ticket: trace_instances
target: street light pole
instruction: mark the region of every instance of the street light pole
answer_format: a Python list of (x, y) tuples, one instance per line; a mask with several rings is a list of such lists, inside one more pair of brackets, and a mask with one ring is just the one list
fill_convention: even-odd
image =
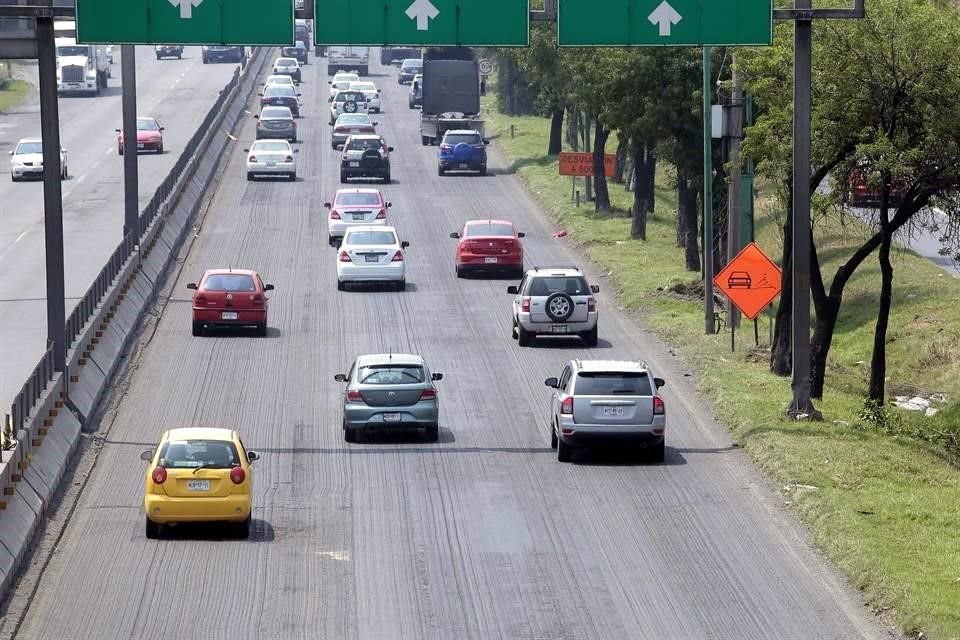
[(135, 60), (135, 45), (121, 45), (122, 114), (124, 193), (124, 215), (123, 238), (133, 233), (135, 243), (139, 243), (139, 214), (137, 132), (136, 124), (137, 112)]
[(702, 55), (703, 113), (704, 130), (703, 135), (703, 270), (705, 325), (705, 333), (709, 335), (715, 333), (713, 289), (713, 250), (712, 165), (712, 128), (711, 107), (712, 97), (710, 47), (703, 47)]

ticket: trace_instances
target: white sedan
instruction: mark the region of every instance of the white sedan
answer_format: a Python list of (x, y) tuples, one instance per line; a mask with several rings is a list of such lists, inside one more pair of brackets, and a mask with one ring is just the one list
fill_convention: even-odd
[(338, 290), (344, 290), (349, 282), (380, 282), (393, 283), (397, 291), (405, 290), (405, 250), (410, 244), (406, 241), (399, 242), (395, 227), (366, 225), (347, 228), (338, 252), (337, 269)]
[(366, 81), (360, 82), (351, 82), (349, 88), (351, 90), (361, 91), (365, 95), (368, 111), (379, 113), (381, 112), (381, 93), (375, 83)]
[[(14, 150), (10, 151), (11, 161), (11, 178), (13, 182), (27, 178), (43, 178), (43, 160), (42, 143), (41, 138), (23, 138), (17, 144)], [(66, 159), (66, 153), (61, 147), (60, 156), (60, 180), (67, 180), (68, 174)]]
[(292, 88), (296, 88), (296, 84), (291, 76), (283, 74), (284, 75), (269, 75), (264, 82), (264, 87), (275, 85), (284, 85)]
[(287, 140), (257, 140), (251, 147), (245, 150), (248, 154), (246, 162), (247, 180), (252, 180), (257, 176), (272, 176), (288, 177), (291, 181), (296, 180), (297, 168), (295, 155), (299, 150), (294, 150)]
[(337, 90), (348, 89), (350, 83), (360, 81), (360, 77), (357, 73), (349, 72), (337, 72), (329, 82), (331, 86), (330, 91), (331, 97)]

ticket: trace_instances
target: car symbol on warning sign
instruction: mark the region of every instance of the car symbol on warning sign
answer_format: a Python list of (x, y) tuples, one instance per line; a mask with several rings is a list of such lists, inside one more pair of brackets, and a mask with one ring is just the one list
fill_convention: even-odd
[(781, 291), (781, 270), (759, 248), (755, 243), (750, 243), (715, 276), (714, 283), (747, 318), (755, 319), (762, 311)]

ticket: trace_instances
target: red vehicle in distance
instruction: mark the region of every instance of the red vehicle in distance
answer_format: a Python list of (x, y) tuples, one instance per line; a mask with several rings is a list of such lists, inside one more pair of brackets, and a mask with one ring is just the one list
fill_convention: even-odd
[(267, 331), (268, 311), (268, 299), (265, 293), (274, 289), (273, 284), (264, 284), (260, 276), (256, 271), (240, 269), (212, 269), (205, 272), (199, 283), (190, 282), (186, 287), (194, 291), (192, 302), (192, 335), (201, 337), (206, 329), (217, 327), (242, 328), (247, 327), (254, 328), (257, 336), (265, 336)]
[(458, 240), (455, 255), (456, 277), (464, 277), (469, 273), (482, 271), (507, 273), (519, 279), (524, 275), (522, 239), (526, 235), (522, 232), (517, 232), (512, 222), (506, 220), (488, 219), (467, 221), (460, 232), (451, 233), (450, 237)]

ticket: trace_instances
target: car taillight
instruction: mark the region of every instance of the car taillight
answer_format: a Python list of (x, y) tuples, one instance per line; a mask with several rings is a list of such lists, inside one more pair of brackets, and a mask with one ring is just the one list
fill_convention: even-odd
[(248, 162), (252, 163), (256, 163), (257, 161), (256, 157), (252, 155), (248, 157)]
[(360, 392), (356, 390), (348, 390), (346, 396), (347, 400), (351, 402), (362, 402), (363, 400), (362, 396)]
[(375, 133), (375, 129), (371, 127), (362, 127), (359, 131), (359, 133), (370, 134), (371, 134)]
[(153, 482), (157, 484), (163, 484), (167, 478), (167, 470), (162, 466), (156, 466), (151, 475)]
[(420, 396), (420, 400), (429, 400), (436, 399), (437, 395), (435, 390), (431, 388), (423, 390)]
[(335, 127), (334, 132), (340, 134), (346, 133), (348, 132), (346, 128), (342, 127)]
[(252, 298), (252, 303), (256, 305), (262, 305), (264, 302), (264, 298), (263, 296), (259, 294), (255, 294)]
[(593, 296), (589, 296), (587, 302), (588, 308), (588, 312), (592, 312), (596, 311), (596, 302)]
[(205, 296), (203, 295), (197, 295), (195, 299), (195, 303), (198, 304), (206, 304), (207, 300)]
[(334, 209), (332, 209), (330, 213), (330, 219), (337, 219), (337, 220), (341, 219), (341, 217), (339, 213)]
[(402, 262), (404, 259), (403, 253), (401, 250), (397, 250), (391, 261), (392, 262)]
[(529, 313), (531, 309), (531, 297), (523, 297), (521, 303), (521, 308), (522, 312)]
[(286, 155), (285, 162), (287, 163), (291, 163), (295, 160), (294, 159), (292, 155), (288, 155), (287, 157)]
[(376, 219), (385, 219), (386, 217), (386, 209), (382, 209), (381, 208), (376, 216)]
[(571, 396), (563, 399), (560, 409), (560, 413), (566, 415), (573, 415), (573, 397)]
[(453, 147), (451, 145), (447, 144), (441, 144), (440, 146), (440, 150), (444, 152), (448, 152), (452, 151)]
[(238, 466), (236, 466), (231, 469), (230, 473), (230, 477), (231, 481), (235, 484), (241, 484), (245, 481), (246, 474), (243, 468)]
[(657, 396), (654, 396), (653, 401), (653, 411), (654, 415), (665, 415), (665, 405), (661, 397)]
[(351, 259), (349, 255), (346, 251), (341, 251), (339, 254), (338, 258), (340, 262), (351, 262)]

